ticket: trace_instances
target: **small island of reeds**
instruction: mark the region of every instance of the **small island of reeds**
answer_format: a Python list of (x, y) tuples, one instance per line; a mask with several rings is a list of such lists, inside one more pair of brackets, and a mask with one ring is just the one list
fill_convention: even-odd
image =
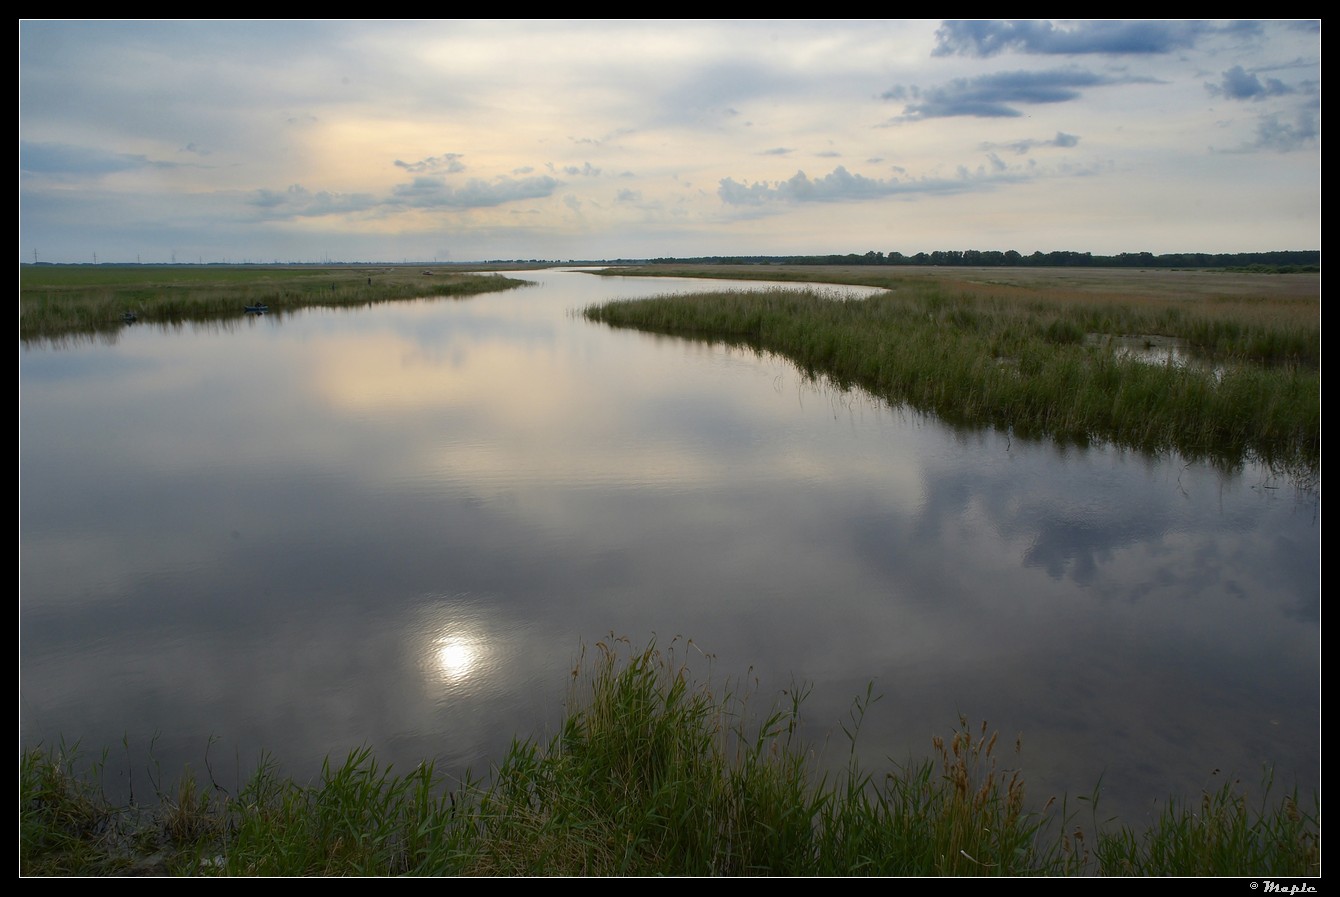
[[(778, 271), (761, 268), (667, 270), (654, 266), (641, 269), (609, 269), (608, 274), (686, 275), (836, 282), (880, 286), (887, 291), (867, 297), (835, 298), (829, 291), (787, 289), (727, 290), (611, 302), (586, 308), (585, 317), (611, 325), (750, 347), (789, 358), (807, 374), (939, 417), (951, 425), (996, 427), (1022, 438), (1045, 438), (1072, 444), (1104, 442), (1156, 454), (1173, 452), (1233, 469), (1251, 460), (1310, 484), (1320, 464), (1320, 295), (1272, 295), (1272, 275), (1226, 275), (1159, 272), (1140, 282), (1132, 271), (1109, 281), (1066, 287), (1067, 271), (1049, 279), (1035, 272), (1008, 282), (956, 272), (917, 275), (869, 274), (858, 269)], [(1152, 363), (1142, 350), (1174, 345), (1183, 358)]]

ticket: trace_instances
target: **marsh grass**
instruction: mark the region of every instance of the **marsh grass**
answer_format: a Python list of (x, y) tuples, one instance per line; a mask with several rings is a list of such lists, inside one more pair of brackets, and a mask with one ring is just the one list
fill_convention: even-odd
[(1236, 783), (1226, 783), (1216, 791), (1205, 791), (1197, 801), (1170, 801), (1154, 826), (1141, 834), (1126, 827), (1100, 838), (1095, 849), (1097, 866), (1110, 875), (1140, 876), (1169, 874), (1159, 870), (1177, 869), (1180, 876), (1273, 876), (1320, 875), (1320, 805), (1317, 797), (1306, 807), (1295, 792), (1272, 804), (1268, 799), (1272, 789), (1268, 773), (1260, 793), (1267, 795), (1253, 808)]
[(522, 286), (526, 282), (493, 274), (423, 274), (419, 268), (217, 268), (213, 266), (97, 268), (81, 266), (43, 266), (21, 268), (20, 340), (56, 339), (73, 334), (115, 333), (126, 326), (126, 313), (135, 315), (134, 325), (168, 325), (242, 317), (246, 306), (268, 305), (270, 314), (281, 315), (306, 307), (357, 307), (383, 302), (432, 297), (464, 297)]
[(118, 812), (109, 806), (95, 784), (101, 771), (96, 767), (91, 775), (82, 774), (76, 766), (81, 757), (77, 747), (62, 744), (45, 751), (26, 751), (21, 755), (20, 778), (20, 871), (36, 875), (77, 874), (86, 869), (93, 874), (106, 870), (103, 836)]
[(640, 647), (610, 637), (577, 662), (565, 720), (551, 740), (516, 740), (487, 780), (449, 779), (427, 762), (402, 775), (380, 765), (368, 748), (352, 751), (339, 764), (327, 760), (316, 782), (304, 785), (285, 778), (268, 757), (236, 796), (196, 783), (188, 772), (153, 810), (110, 806), (95, 784), (106, 757), (80, 776), (74, 750), (23, 751), (20, 784), (20, 875), (344, 876), (881, 875), (917, 876), (1130, 875), (1319, 875), (1320, 810), (1303, 811), (1295, 794), (1273, 805), (1267, 792), (1253, 808), (1233, 785), (1203, 797), (1199, 805), (1170, 804), (1162, 820), (1148, 831), (1083, 829), (1063, 803), (1030, 810), (1019, 762), (1020, 741), (1005, 749), (994, 731), (962, 720), (946, 735), (933, 738), (930, 757), (896, 765), (876, 776), (855, 760), (861, 722), (876, 697), (870, 689), (855, 700), (843, 731), (850, 742), (849, 763), (837, 774), (818, 773), (815, 753), (797, 739), (806, 688), (787, 688), (774, 703), (764, 703), (757, 679), (713, 684), (711, 661), (690, 643)]
[[(934, 414), (954, 425), (995, 426), (1025, 437), (1049, 437), (1067, 443), (1109, 442), (1154, 453), (1176, 452), (1234, 467), (1253, 459), (1306, 480), (1320, 468), (1320, 323), (1315, 301), (1234, 299), (1172, 300), (1045, 292), (1031, 289), (912, 278), (890, 291), (865, 298), (839, 298), (785, 288), (757, 292), (723, 291), (610, 302), (583, 310), (587, 318), (607, 324), (746, 346), (788, 357), (810, 376), (827, 379), (844, 388), (860, 387), (889, 401)], [(1206, 362), (1202, 365), (1152, 364), (1120, 354), (1094, 335), (1118, 337), (1146, 334), (1178, 338)]]

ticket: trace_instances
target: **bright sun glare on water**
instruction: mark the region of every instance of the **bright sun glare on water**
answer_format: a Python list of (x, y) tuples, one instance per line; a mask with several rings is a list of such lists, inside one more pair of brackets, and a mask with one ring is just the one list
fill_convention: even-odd
[(435, 646), (436, 666), (439, 676), (444, 682), (453, 683), (468, 679), (471, 673), (479, 666), (480, 647), (469, 639), (458, 636), (446, 636), (438, 639)]

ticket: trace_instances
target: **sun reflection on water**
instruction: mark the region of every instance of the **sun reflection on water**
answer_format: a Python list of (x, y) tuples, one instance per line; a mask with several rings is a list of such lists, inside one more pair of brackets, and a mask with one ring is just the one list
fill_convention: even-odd
[(479, 639), (457, 635), (440, 636), (436, 641), (434, 647), (436, 669), (440, 680), (449, 683), (457, 683), (468, 679), (481, 663), (482, 650)]
[(504, 650), (493, 627), (486, 624), (487, 618), (469, 595), (436, 595), (426, 600), (422, 608), (414, 652), (426, 686), (438, 699), (486, 693), (496, 689), (500, 660)]

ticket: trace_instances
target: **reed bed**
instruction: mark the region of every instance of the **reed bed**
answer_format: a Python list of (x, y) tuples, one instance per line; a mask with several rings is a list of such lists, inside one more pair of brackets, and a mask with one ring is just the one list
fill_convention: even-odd
[(114, 333), (127, 326), (127, 315), (133, 315), (135, 324), (177, 325), (185, 322), (214, 321), (243, 316), (246, 306), (268, 306), (268, 314), (281, 315), (306, 307), (357, 307), (383, 302), (432, 297), (464, 297), (523, 286), (526, 282), (493, 274), (436, 274), (426, 277), (419, 269), (373, 268), (348, 269), (183, 267), (179, 268), (121, 268), (91, 269), (78, 266), (29, 267), (21, 270), (20, 340), (55, 340), (75, 334)]
[(741, 690), (696, 677), (674, 643), (667, 650), (609, 638), (576, 666), (568, 712), (558, 734), (548, 740), (518, 740), (486, 780), (448, 779), (427, 762), (402, 775), (380, 765), (366, 747), (324, 767), (317, 782), (305, 786), (286, 779), (268, 758), (236, 796), (186, 775), (152, 807), (111, 807), (88, 776), (76, 774), (77, 753), (63, 748), (22, 752), (20, 787), (20, 875), (337, 876), (442, 875), (465, 876), (757, 876), (770, 875), (1027, 876), (1130, 875), (1319, 876), (1320, 802), (1305, 808), (1295, 794), (1253, 807), (1231, 786), (1189, 805), (1170, 803), (1164, 817), (1147, 831), (1087, 824), (1054, 803), (1030, 810), (1017, 754), (1001, 747), (996, 733), (965, 721), (933, 740), (931, 755), (876, 774), (861, 769), (855, 758), (861, 720), (876, 695), (858, 696), (844, 730), (851, 741), (851, 761), (839, 775), (817, 773), (814, 753), (797, 740), (805, 689), (790, 688), (763, 708), (757, 683)]
[[(1320, 462), (1320, 324), (1315, 300), (1219, 298), (1193, 300), (1129, 299), (1098, 293), (1067, 294), (1008, 286), (948, 283), (942, 279), (911, 278), (896, 289), (866, 298), (838, 298), (792, 289), (715, 292), (613, 302), (586, 308), (585, 317), (608, 324), (747, 346), (788, 357), (810, 376), (827, 379), (844, 388), (860, 387), (895, 404), (905, 404), (956, 425), (999, 427), (1022, 437), (1044, 437), (1072, 443), (1106, 442), (1154, 453), (1173, 452), (1234, 467), (1254, 459), (1306, 481), (1314, 477)], [(1117, 343), (1177, 339), (1196, 363), (1151, 363), (1117, 350)]]

